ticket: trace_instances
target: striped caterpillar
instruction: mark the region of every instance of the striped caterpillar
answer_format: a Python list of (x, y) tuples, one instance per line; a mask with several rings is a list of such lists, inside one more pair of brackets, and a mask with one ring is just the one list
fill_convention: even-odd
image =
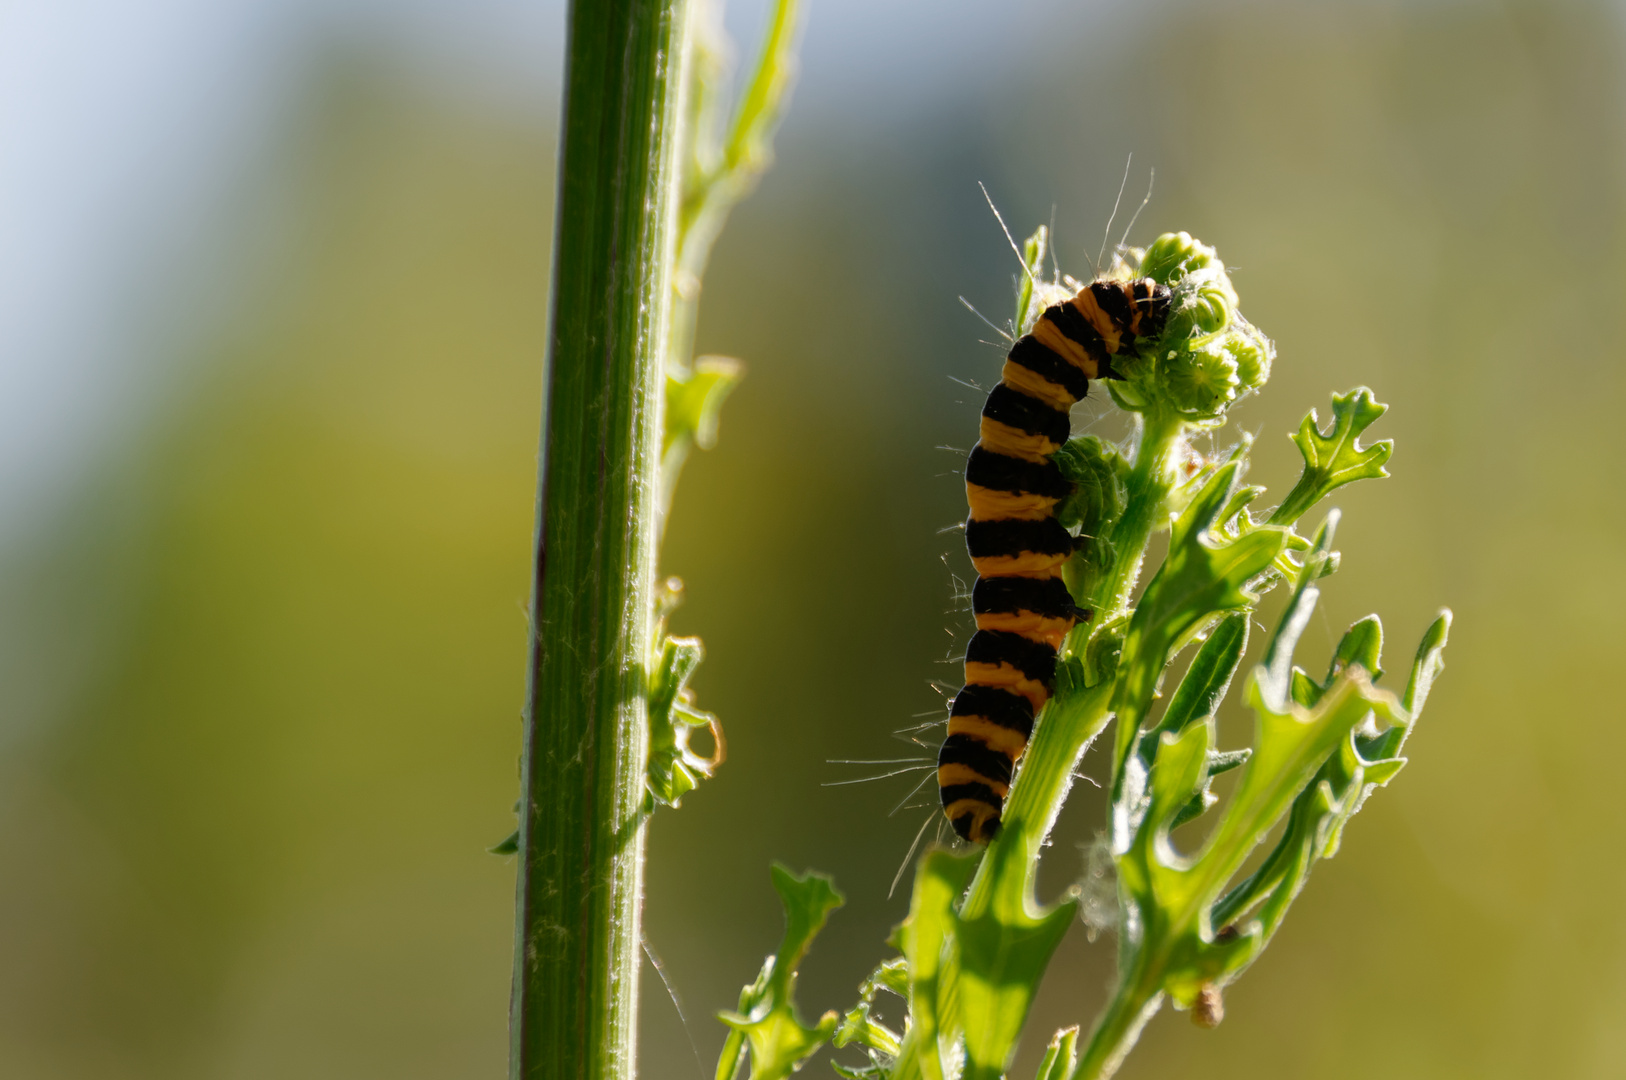
[(942, 807), (958, 836), (982, 844), (996, 836), (1015, 765), (1025, 749), (1037, 714), (1051, 694), (1058, 650), (1070, 629), (1091, 613), (1077, 606), (1062, 578), (1062, 567), (1075, 549), (1076, 540), (1056, 519), (1055, 508), (1073, 489), (1053, 459), (1070, 435), (1070, 406), (1086, 396), (1089, 379), (1115, 378), (1110, 359), (1133, 351), (1137, 339), (1161, 335), (1171, 300), (1168, 287), (1145, 278), (1137, 280), (1096, 280), (1071, 299), (1048, 307), (1008, 353), (1000, 379), (982, 409), (979, 441), (969, 455), (965, 475), (970, 514), (966, 526), (967, 546), (978, 576), (971, 599), (977, 627), (965, 655), (965, 684), (952, 702), (947, 735), (937, 759)]

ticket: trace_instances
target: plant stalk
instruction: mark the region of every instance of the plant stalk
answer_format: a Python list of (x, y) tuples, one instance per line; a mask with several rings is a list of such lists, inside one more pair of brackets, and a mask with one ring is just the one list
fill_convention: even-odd
[(1001, 831), (980, 864), (959, 915), (966, 920), (992, 912), (1007, 921), (1034, 913), (1035, 907), (1029, 899), (1039, 857), (1071, 786), (1075, 769), (1091, 741), (1107, 723), (1112, 684), (1105, 682), (1050, 706), (1027, 751), (1022, 776), (1026, 783), (1014, 784), (1004, 810)]
[(1130, 611), (1130, 598), (1138, 580), (1151, 535), (1160, 524), (1167, 524), (1168, 498), (1176, 483), (1175, 466), (1187, 424), (1177, 416), (1160, 412), (1140, 413), (1140, 442), (1126, 486), (1125, 511), (1114, 526), (1111, 538), (1115, 548), (1120, 554), (1094, 602), (1096, 627), (1112, 623)]
[(514, 974), (510, 1020), (511, 1080), (625, 1080), (635, 1075), (649, 663), (651, 657), (664, 370), (677, 220), (675, 158), (689, 29), (687, 0), (574, 0), (569, 19), (546, 402), (539, 487), (529, 673), (522, 759)]
[(1154, 985), (1148, 987), (1139, 970), (1125, 974), (1111, 1001), (1099, 1019), (1077, 1067), (1073, 1080), (1106, 1080), (1114, 1074), (1136, 1042), (1142, 1029), (1162, 1005), (1162, 993)]

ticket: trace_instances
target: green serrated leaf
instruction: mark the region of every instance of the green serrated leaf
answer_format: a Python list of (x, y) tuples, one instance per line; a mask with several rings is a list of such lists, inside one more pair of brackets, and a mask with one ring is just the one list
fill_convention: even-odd
[[(1164, 734), (1177, 735), (1192, 724), (1213, 716), (1228, 690), (1247, 644), (1249, 619), (1244, 613), (1226, 617), (1217, 625), (1193, 660), (1160, 721), (1141, 738), (1138, 752), (1145, 769), (1151, 769)], [(1215, 774), (1239, 766), (1252, 751), (1243, 750), (1229, 753), (1210, 751), (1203, 774), (1192, 796), (1175, 816), (1170, 828), (1176, 828), (1198, 817), (1217, 803), (1209, 788), (1209, 781)]]
[(1395, 775), (1399, 773), (1407, 762), (1406, 758), (1396, 758), (1378, 762), (1365, 767), (1365, 779), (1367, 783), (1382, 786), (1386, 785)]
[[(1213, 777), (1241, 766), (1252, 754), (1251, 748), (1244, 748), (1240, 750), (1227, 752), (1210, 749), (1198, 784), (1190, 799), (1174, 816), (1169, 826), (1170, 830), (1176, 829), (1212, 809), (1218, 802), (1218, 797), (1211, 792), (1210, 785)], [(1135, 819), (1138, 823), (1140, 817), (1145, 815), (1143, 810)]]
[(1159, 737), (1160, 744), (1155, 763), (1149, 774), (1148, 787), (1151, 804), (1141, 829), (1147, 832), (1168, 831), (1182, 809), (1200, 789), (1207, 772), (1207, 762), (1214, 734), (1212, 721), (1194, 723), (1179, 733), (1166, 732)]
[(901, 1050), (901, 1041), (899, 1036), (871, 1016), (872, 1003), (861, 1002), (846, 1014), (831, 1039), (832, 1046), (839, 1050), (854, 1044), (894, 1058)]
[(1380, 733), (1374, 734), (1357, 732), (1354, 741), (1354, 749), (1364, 762), (1375, 762), (1395, 758), (1403, 744), (1408, 729), (1392, 728)]
[(1018, 334), (1024, 331), (1030, 323), (1030, 314), (1034, 293), (1034, 284), (1042, 275), (1044, 261), (1048, 250), (1049, 234), (1046, 226), (1040, 225), (1024, 243), (1022, 255), (1024, 267), (1024, 273), (1020, 282), (1013, 326)]
[(1307, 708), (1313, 707), (1324, 691), (1322, 686), (1314, 681), (1303, 669), (1295, 666), (1291, 670), (1288, 692), (1292, 700), (1301, 706)]
[[(648, 713), (650, 733), (645, 805), (646, 813), (654, 810), (656, 804), (677, 807), (683, 795), (694, 789), (701, 779), (712, 776), (727, 754), (718, 718), (693, 706), (693, 694), (687, 684), (705, 655), (699, 638), (663, 637), (661, 653), (650, 685)], [(701, 755), (690, 746), (691, 739), (700, 729), (710, 732), (715, 748), (710, 756)]]
[(679, 441), (687, 440), (702, 449), (711, 449), (716, 443), (721, 406), (743, 376), (743, 367), (737, 360), (718, 356), (702, 356), (695, 361), (692, 370), (681, 375), (667, 375), (663, 457)]
[(1251, 515), (1246, 515), (1247, 508), (1267, 489), (1254, 485), (1246, 485), (1238, 488), (1229, 502), (1216, 517), (1216, 533), (1232, 538), (1254, 527)]
[(832, 1060), (831, 1065), (836, 1074), (848, 1080), (884, 1080), (889, 1074), (889, 1065), (884, 1062), (872, 1062), (870, 1065), (856, 1068), (847, 1066)]
[(1170, 825), (1171, 830), (1189, 822), (1207, 811), (1217, 804), (1219, 798), (1210, 792), (1205, 785), (1201, 787), (1175, 816)]
[(1035, 1080), (1072, 1080), (1077, 1067), (1077, 1057), (1076, 1046), (1080, 1030), (1075, 1026), (1057, 1031), (1051, 1041), (1035, 1075)]
[(1250, 611), (1257, 598), (1248, 585), (1268, 569), (1285, 548), (1290, 531), (1276, 526), (1259, 526), (1231, 539), (1216, 536), (1212, 530), (1220, 513), (1232, 500), (1242, 463), (1231, 460), (1213, 471), (1171, 526), (1169, 549), (1163, 564), (1146, 589), (1129, 623), (1113, 704), (1118, 726), (1114, 762), (1114, 790), (1118, 787), (1128, 755), (1137, 744), (1140, 723), (1149, 708), (1158, 679), (1178, 644), (1217, 613)]
[[(1345, 825), (1375, 788), (1391, 779), (1405, 763), (1399, 757), (1376, 761), (1361, 755), (1360, 747), (1393, 749), (1412, 720), (1395, 697), (1372, 686), (1365, 663), (1377, 667), (1380, 632), (1375, 620), (1362, 620), (1345, 635), (1325, 688), (1291, 666), (1293, 649), (1316, 600), (1315, 585), (1332, 538), (1330, 520), (1300, 571), (1298, 586), (1262, 664), (1250, 674), (1243, 696), (1258, 718), (1255, 750), (1233, 796), (1200, 852), (1182, 857), (1169, 845), (1168, 832), (1208, 807), (1207, 784), (1214, 770), (1210, 722), (1196, 723), (1182, 733), (1164, 732), (1145, 778), (1126, 785), (1121, 800), (1142, 799), (1146, 808), (1138, 814), (1121, 814), (1133, 833), (1117, 850), (1121, 894), (1133, 908), (1129, 923), (1141, 929), (1139, 942), (1131, 936), (1125, 962), (1131, 999), (1145, 1002), (1161, 991), (1184, 1007), (1209, 999), (1256, 957), (1273, 934), (1316, 860), (1335, 854)], [(1289, 821), (1279, 842), (1256, 872), (1219, 898), (1250, 852), (1285, 813)], [(1425, 669), (1438, 659), (1426, 646), (1418, 651)], [(1237, 920), (1257, 907), (1256, 919), (1244, 927)], [(1141, 754), (1127, 772), (1141, 774)]]
[(1209, 751), (1205, 775), (1197, 791), (1176, 816), (1170, 828), (1176, 828), (1199, 816), (1217, 804), (1218, 798), (1210, 792), (1210, 783), (1213, 777), (1241, 766), (1252, 756), (1251, 747), (1233, 751)]
[(1305, 465), (1299, 481), (1270, 518), (1271, 524), (1292, 524), (1314, 505), (1338, 487), (1362, 479), (1387, 477), (1389, 472), (1383, 467), (1393, 453), (1393, 440), (1386, 440), (1364, 447), (1359, 444), (1359, 436), (1387, 410), (1388, 406), (1378, 402), (1368, 388), (1360, 387), (1347, 393), (1333, 396), (1333, 417), (1330, 433), (1322, 434), (1316, 410), (1312, 410), (1302, 422), (1299, 431), (1291, 437), (1304, 457)]
[(1129, 467), (1117, 448), (1092, 434), (1068, 440), (1053, 458), (1064, 477), (1075, 486), (1074, 493), (1057, 505), (1056, 516), (1065, 528), (1082, 528), (1088, 539), (1104, 536), (1123, 511), (1126, 495), (1124, 479)]
[(727, 55), (731, 48), (719, 23), (699, 26), (689, 94), (690, 159), (686, 163), (678, 220), (680, 240), (677, 260), (679, 296), (691, 302), (710, 250), (730, 209), (749, 193), (773, 160), (772, 137), (784, 113), (797, 68), (796, 43), (800, 21), (798, 0), (777, 0), (772, 8), (762, 49), (728, 124), (720, 94), (730, 82)]
[(1252, 748), (1243, 748), (1232, 751), (1210, 751), (1208, 766), (1208, 773), (1210, 777), (1219, 775), (1244, 765), (1251, 757), (1253, 752)]
[(884, 962), (861, 984), (859, 1003), (846, 1014), (831, 1041), (833, 1047), (840, 1049), (856, 1044), (870, 1052), (872, 1066), (853, 1070), (832, 1061), (833, 1066), (844, 1075), (864, 1074), (895, 1059), (901, 1050), (901, 1038), (870, 1015), (874, 997), (880, 990), (887, 990), (907, 1000), (909, 988), (908, 963), (902, 956)]
[(951, 952), (957, 930), (954, 908), (980, 858), (980, 853), (962, 855), (935, 849), (923, 856), (918, 864), (909, 915), (894, 933), (894, 939), (908, 966), (909, 1027), (899, 1054), (894, 1080), (944, 1080), (957, 1076), (963, 1050), (960, 1003), (955, 988), (958, 965)]
[(717, 1014), (731, 1030), (718, 1063), (716, 1080), (733, 1080), (744, 1051), (748, 1049), (751, 1063), (750, 1080), (783, 1080), (835, 1034), (840, 1020), (835, 1011), (826, 1012), (815, 1025), (807, 1026), (801, 1019), (794, 1002), (796, 971), (831, 912), (845, 901), (827, 876), (811, 872), (799, 877), (777, 862), (772, 868), (773, 883), (780, 896), (786, 919), (786, 930), (777, 953), (768, 958), (755, 982), (743, 988), (737, 1011)]
[(1330, 688), (1336, 677), (1352, 664), (1357, 664), (1364, 668), (1374, 682), (1380, 680), (1384, 672), (1381, 663), (1382, 627), (1379, 616), (1372, 614), (1354, 623), (1341, 639), (1332, 659), (1323, 687)]
[(1356, 664), (1345, 667), (1336, 677), (1317, 707), (1318, 713), (1328, 707), (1334, 693), (1346, 693), (1353, 684), (1362, 701), (1392, 726), (1379, 738), (1364, 738), (1357, 728), (1372, 711), (1356, 713), (1356, 723), (1292, 803), (1285, 832), (1259, 869), (1215, 905), (1213, 918), (1216, 924), (1233, 921), (1255, 905), (1261, 905), (1259, 917), (1263, 943), (1274, 933), (1288, 905), (1303, 887), (1314, 861), (1335, 855), (1344, 827), (1376, 787), (1386, 783), (1404, 766), (1404, 759), (1371, 760), (1360, 752), (1361, 745), (1387, 749), (1399, 746), (1393, 735), (1409, 728), (1412, 719), (1392, 696), (1371, 686), (1363, 666)]
[(1070, 899), (1045, 912), (991, 911), (976, 918), (956, 920), (960, 1005), (965, 1045), (965, 1080), (997, 1080), (1004, 1075), (1048, 962), (1077, 916), (1077, 902)]
[(909, 971), (907, 961), (902, 957), (897, 957), (880, 964), (861, 989), (872, 995), (876, 990), (884, 989), (898, 996), (906, 999), (909, 992)]
[(1166, 731), (1179, 732), (1197, 719), (1213, 715), (1228, 691), (1247, 645), (1249, 633), (1248, 615), (1238, 613), (1226, 617), (1216, 625), (1192, 661), (1157, 726), (1147, 735), (1148, 740)]
[(497, 844), (487, 849), (490, 854), (501, 856), (516, 854), (519, 849), (519, 831), (517, 828), (512, 834)]
[(1320, 590), (1316, 583), (1322, 576), (1341, 514), (1333, 509), (1318, 531), (1311, 551), (1306, 555), (1291, 599), (1279, 622), (1257, 676), (1260, 691), (1271, 708), (1282, 709), (1289, 700), (1297, 700), (1302, 707), (1313, 705), (1313, 700), (1303, 700), (1299, 697), (1319, 697), (1303, 684), (1310, 683), (1307, 675), (1300, 680), (1294, 678), (1293, 658), (1297, 644), (1309, 622), (1320, 595)]
[(1443, 651), (1447, 643), (1453, 615), (1449, 609), (1442, 609), (1440, 614), (1426, 632), (1418, 648), (1407, 688), (1402, 698), (1405, 708), (1414, 718), (1421, 713), (1432, 687), (1433, 681), (1444, 668)]
[[(1343, 674), (1314, 710), (1288, 700), (1274, 706), (1266, 691), (1262, 666), (1251, 674), (1243, 694), (1257, 717), (1255, 752), (1204, 848), (1190, 857), (1176, 854), (1167, 836), (1204, 777), (1211, 740), (1210, 723), (1195, 723), (1179, 736), (1164, 733), (1149, 780), (1150, 806), (1119, 862), (1120, 887), (1135, 906), (1143, 940), (1132, 945), (1131, 961), (1180, 1007), (1191, 1007), (1203, 994), (1215, 992), (1258, 955), (1304, 877), (1338, 812), (1353, 805), (1353, 795), (1341, 803), (1324, 778), (1323, 768), (1371, 711), (1398, 723), (1406, 719), (1394, 697), (1372, 687), (1358, 666)], [(1284, 814), (1291, 814), (1286, 836), (1263, 867), (1222, 901), (1218, 897), (1254, 847)], [(1262, 902), (1260, 921), (1248, 927), (1236, 926), (1235, 917)]]

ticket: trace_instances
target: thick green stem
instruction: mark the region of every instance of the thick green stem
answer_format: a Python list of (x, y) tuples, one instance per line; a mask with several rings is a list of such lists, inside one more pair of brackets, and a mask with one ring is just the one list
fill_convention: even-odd
[(1106, 1080), (1114, 1074), (1137, 1040), (1142, 1029), (1162, 1005), (1162, 994), (1156, 987), (1155, 982), (1141, 977), (1139, 971), (1126, 973), (1106, 1011), (1102, 1014), (1080, 1059), (1074, 1080)]
[(1040, 853), (1070, 789), (1076, 766), (1089, 744), (1107, 722), (1111, 685), (1110, 681), (1051, 704), (1025, 755), (1025, 764), (1005, 806), (1000, 833), (980, 865), (959, 915), (967, 921), (991, 912), (1007, 922), (1033, 915), (1036, 909), (1029, 899)]
[(538, 514), (530, 669), (523, 752), (514, 978), (510, 1022), (510, 1076), (517, 1079), (618, 1080), (635, 1075), (649, 658), (651, 650), (665, 345), (676, 225), (674, 158), (687, 36), (687, 0), (575, 0), (570, 14), (554, 268), (551, 335)]
[[(1141, 414), (1141, 442), (1127, 484), (1126, 508), (1111, 537), (1117, 550), (1123, 552), (1103, 586), (1099, 602), (1107, 615), (1097, 627), (1107, 627), (1131, 611), (1130, 597), (1138, 580), (1151, 534), (1158, 525), (1167, 523), (1171, 508), (1168, 501), (1177, 483), (1176, 469), (1188, 425), (1176, 415), (1160, 412)], [(1144, 717), (1135, 712), (1136, 643), (1133, 634), (1125, 642), (1116, 677), (1116, 694), (1113, 705), (1119, 725), (1111, 772), (1111, 795), (1115, 802), (1119, 794), (1124, 751)]]
[(1168, 497), (1176, 483), (1175, 466), (1182, 446), (1186, 423), (1175, 415), (1155, 412), (1140, 414), (1141, 432), (1136, 458), (1126, 484), (1127, 499), (1124, 512), (1113, 528), (1110, 541), (1118, 554), (1112, 571), (1106, 578), (1097, 596), (1091, 598), (1097, 611), (1095, 626), (1113, 623), (1129, 611), (1131, 595), (1138, 580), (1150, 536), (1159, 525), (1166, 523), (1169, 514)]

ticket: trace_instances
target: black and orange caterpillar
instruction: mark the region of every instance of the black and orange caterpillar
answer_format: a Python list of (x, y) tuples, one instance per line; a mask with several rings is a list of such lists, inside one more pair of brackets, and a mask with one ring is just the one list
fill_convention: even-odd
[(1069, 300), (1047, 307), (1029, 332), (1014, 343), (982, 411), (979, 442), (970, 452), (965, 474), (970, 515), (966, 525), (967, 546), (978, 576), (971, 598), (977, 627), (965, 655), (965, 685), (952, 701), (947, 735), (937, 759), (942, 807), (958, 836), (984, 843), (996, 836), (1015, 764), (1025, 750), (1036, 717), (1052, 691), (1058, 649), (1073, 626), (1091, 613), (1078, 607), (1062, 579), (1062, 566), (1075, 550), (1076, 540), (1057, 520), (1054, 510), (1073, 490), (1053, 458), (1070, 436), (1070, 406), (1086, 396), (1089, 379), (1115, 378), (1111, 358), (1133, 351), (1137, 339), (1161, 335), (1170, 303), (1170, 289), (1149, 279), (1094, 281)]

